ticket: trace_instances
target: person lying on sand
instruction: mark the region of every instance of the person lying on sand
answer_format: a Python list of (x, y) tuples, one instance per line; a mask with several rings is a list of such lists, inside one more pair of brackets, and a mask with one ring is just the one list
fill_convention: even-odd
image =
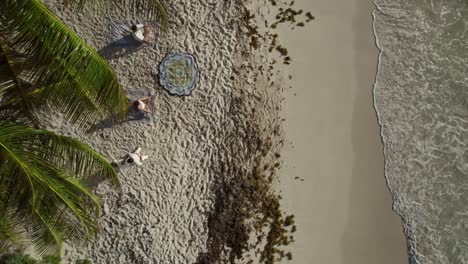
[(132, 25), (131, 28), (132, 33), (131, 33), (133, 37), (136, 41), (144, 43), (149, 44), (149, 40), (148, 42), (149, 36), (149, 27), (143, 24), (139, 24), (135, 25)]
[(141, 148), (137, 147), (134, 151), (129, 153), (124, 156), (124, 158), (119, 160), (120, 161), (115, 161), (111, 163), (112, 166), (117, 169), (126, 169), (131, 166), (135, 164), (139, 166), (143, 165), (143, 161), (147, 159), (149, 157), (146, 155), (142, 155), (141, 152)]
[(136, 110), (140, 112), (151, 113), (151, 107), (150, 109), (151, 101), (151, 96), (146, 97), (135, 100), (133, 104), (133, 105), (135, 109)]

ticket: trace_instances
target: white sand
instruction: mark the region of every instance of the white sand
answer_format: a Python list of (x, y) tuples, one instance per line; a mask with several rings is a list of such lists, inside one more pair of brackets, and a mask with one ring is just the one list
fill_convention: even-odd
[[(244, 61), (237, 62), (242, 45), (237, 44), (239, 29), (237, 25), (239, 6), (221, 1), (199, 1), (171, 2), (169, 9), (171, 16), (169, 33), (160, 35), (154, 47), (147, 47), (110, 61), (124, 87), (131, 96), (135, 90), (156, 92), (156, 107), (152, 120), (130, 122), (88, 135), (77, 133), (59, 122), (52, 122), (51, 127), (67, 135), (72, 135), (81, 139), (112, 157), (118, 157), (138, 146), (143, 147), (143, 154), (151, 156), (142, 167), (133, 168), (121, 176), (122, 192), (120, 197), (103, 187), (98, 190), (103, 196), (103, 208), (100, 220), (101, 232), (92, 244), (82, 247), (68, 244), (63, 251), (64, 264), (70, 262), (78, 256), (91, 258), (96, 263), (193, 263), (201, 252), (205, 251), (207, 238), (206, 213), (210, 211), (213, 197), (210, 189), (213, 178), (217, 177), (213, 166), (225, 151), (225, 133), (234, 129), (228, 114), (233, 98), (239, 94), (240, 87), (233, 87), (233, 69)], [(201, 74), (199, 86), (190, 97), (172, 97), (159, 87), (156, 82), (157, 66), (167, 52), (187, 52), (196, 54)], [(92, 46), (99, 50), (107, 45), (109, 16), (119, 20), (141, 20), (125, 10), (117, 10), (106, 15), (97, 15), (95, 8), (79, 13), (64, 7), (55, 1), (48, 1), (57, 14)], [(246, 94), (258, 92), (252, 90)]]
[[(372, 104), (372, 89), (375, 78), (378, 52), (372, 33), (372, 0), (339, 1), (335, 0), (298, 1), (298, 6), (316, 16), (316, 20), (304, 28), (295, 31), (281, 30), (280, 38), (288, 48), (294, 63), (288, 69), (294, 76), (292, 83), (293, 88), (285, 92), (286, 99), (284, 106), (285, 128), (287, 145), (284, 154), (286, 166), (282, 172), (282, 188), (285, 208), (297, 216), (298, 230), (293, 247), (293, 263), (361, 264), (390, 263), (407, 263), (406, 244), (399, 218), (391, 209), (392, 204), (390, 194), (385, 182), (383, 152), (376, 116)], [(296, 176), (305, 180), (294, 180)]]
[[(171, 3), (168, 9), (171, 17), (169, 33), (160, 35), (155, 46), (149, 46), (134, 52), (122, 50), (109, 60), (128, 95), (134, 99), (148, 92), (156, 93), (156, 108), (151, 121), (133, 121), (101, 130), (91, 134), (84, 134), (55, 119), (50, 120), (50, 128), (78, 138), (106, 154), (110, 158), (116, 158), (139, 146), (143, 148), (143, 154), (151, 156), (142, 167), (135, 167), (121, 175), (122, 191), (120, 195), (101, 185), (97, 190), (103, 197), (102, 214), (100, 220), (101, 231), (93, 243), (84, 246), (76, 245), (65, 245), (63, 252), (64, 263), (70, 263), (78, 257), (88, 257), (95, 263), (194, 263), (201, 253), (207, 251), (208, 225), (208, 215), (213, 207), (214, 194), (211, 189), (216, 179), (237, 177), (252, 171), (254, 155), (257, 150), (257, 134), (252, 135), (250, 128), (257, 127), (268, 135), (279, 121), (276, 107), (281, 97), (279, 91), (268, 87), (266, 78), (257, 75), (259, 63), (251, 58), (261, 59), (247, 52), (249, 48), (241, 27), (242, 4), (225, 1), (195, 0)], [(197, 58), (200, 70), (200, 84), (190, 97), (170, 97), (156, 82), (157, 66), (167, 52), (192, 52)], [(95, 7), (80, 13), (64, 7), (55, 0), (49, 0), (48, 4), (64, 21), (93, 47), (99, 50), (107, 45), (109, 18), (142, 22), (141, 18), (126, 10), (115, 10), (103, 15), (98, 15)]]
[[(235, 142), (236, 131), (244, 133), (256, 115), (264, 117), (260, 128), (267, 127), (267, 133), (277, 122), (275, 104), (279, 103), (279, 92), (265, 84), (265, 79), (254, 80), (255, 69), (261, 63), (245, 68), (249, 55), (239, 55), (245, 48), (238, 26), (240, 5), (229, 1), (194, 0), (170, 3), (169, 11), (171, 18), (169, 33), (159, 36), (157, 44), (109, 61), (129, 95), (136, 96), (135, 90), (156, 92), (156, 109), (152, 121), (130, 122), (88, 135), (83, 135), (58, 122), (52, 122), (52, 128), (81, 139), (112, 157), (117, 157), (139, 145), (150, 158), (143, 167), (133, 169), (121, 177), (122, 193), (120, 198), (102, 185), (98, 191), (104, 195), (100, 233), (95, 242), (84, 247), (69, 245), (63, 250), (65, 263), (79, 256), (91, 258), (94, 263), (193, 263), (206, 248), (208, 233), (206, 214), (210, 212), (213, 202), (212, 183), (220, 174), (220, 164), (232, 165), (235, 171), (248, 165), (249, 142)], [(298, 230), (293, 250), (295, 263), (405, 263), (405, 244), (398, 218), (392, 213), (390, 197), (383, 178), (383, 159), (371, 94), (378, 54), (371, 33), (371, 3), (358, 0), (344, 2), (317, 1), (304, 3), (317, 19), (301, 31), (283, 32), (282, 37), (294, 61), (290, 70), (294, 72), (293, 89), (286, 91), (285, 132), (292, 145), (286, 144), (285, 157), (287, 166), (284, 171), (282, 186), (286, 208), (297, 216)], [(201, 73), (200, 85), (189, 98), (171, 97), (156, 84), (156, 68), (165, 53), (175, 51), (191, 52), (197, 56)], [(100, 49), (106, 46), (108, 17), (96, 15), (95, 9), (79, 14), (64, 8), (54, 0), (48, 0), (55, 12), (94, 48)], [(140, 19), (126, 10), (116, 10), (106, 15), (121, 20)], [(297, 175), (306, 181), (293, 180)], [(246, 123), (238, 123), (240, 115)]]

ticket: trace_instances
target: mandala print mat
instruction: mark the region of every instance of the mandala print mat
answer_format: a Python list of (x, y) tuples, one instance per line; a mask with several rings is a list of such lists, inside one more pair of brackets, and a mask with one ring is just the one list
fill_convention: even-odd
[(165, 88), (171, 95), (178, 95), (182, 96), (189, 95), (195, 89), (197, 84), (199, 80), (199, 71), (198, 66), (195, 59), (193, 55), (186, 53), (170, 53), (163, 59), (159, 66), (159, 78), (161, 86)]

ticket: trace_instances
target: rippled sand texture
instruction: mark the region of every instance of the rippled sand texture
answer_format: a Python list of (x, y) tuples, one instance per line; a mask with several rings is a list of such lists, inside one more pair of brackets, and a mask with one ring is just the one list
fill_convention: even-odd
[(378, 9), (374, 12), (375, 21), (374, 25), (379, 47), (381, 51), (379, 69), (375, 89), (375, 105), (377, 109), (385, 147), (386, 175), (395, 200), (394, 208), (404, 219), (412, 263), (468, 263), (468, 128), (468, 82), (467, 78), (468, 46), (468, 3), (464, 0), (411, 1), (401, 0), (375, 0)]
[[(121, 176), (122, 192), (120, 197), (100, 186), (99, 191), (103, 196), (103, 209), (100, 221), (101, 231), (94, 243), (83, 248), (75, 245), (67, 245), (63, 251), (65, 263), (79, 256), (88, 257), (96, 263), (194, 263), (198, 255), (206, 250), (206, 241), (208, 233), (206, 213), (211, 210), (213, 197), (210, 187), (218, 172), (214, 165), (222, 161), (228, 170), (232, 163), (239, 167), (244, 165), (237, 157), (244, 154), (242, 142), (233, 147), (226, 144), (228, 135), (232, 135), (254, 121), (248, 118), (253, 115), (250, 111), (270, 113), (263, 108), (265, 104), (275, 105), (260, 87), (253, 89), (255, 82), (248, 76), (256, 71), (252, 69), (243, 75), (250, 86), (237, 85), (242, 71), (239, 66), (247, 61), (239, 23), (242, 5), (232, 1), (202, 0), (170, 1), (169, 11), (171, 19), (169, 32), (158, 35), (156, 46), (147, 46), (137, 51), (121, 50), (117, 52), (106, 50), (105, 54), (110, 55), (110, 64), (115, 70), (123, 86), (130, 95), (143, 91), (156, 93), (156, 108), (151, 121), (132, 121), (86, 135), (78, 133), (57, 121), (51, 121), (51, 128), (79, 138), (107, 154), (109, 158), (118, 157), (138, 146), (142, 147), (144, 155), (150, 156), (143, 166), (132, 168)], [(177, 51), (193, 53), (197, 58), (201, 74), (198, 88), (188, 97), (172, 97), (157, 85), (157, 66), (166, 53)], [(121, 20), (143, 20), (126, 10), (114, 10), (106, 15), (97, 15), (97, 7), (91, 7), (81, 13), (64, 7), (56, 1), (49, 0), (48, 4), (64, 21), (93, 47), (101, 51), (107, 44), (109, 17)], [(232, 105), (240, 103), (247, 105), (241, 109)], [(235, 123), (233, 118), (244, 119), (242, 123)], [(269, 98), (266, 104), (261, 98)], [(265, 116), (264, 120), (275, 122)]]

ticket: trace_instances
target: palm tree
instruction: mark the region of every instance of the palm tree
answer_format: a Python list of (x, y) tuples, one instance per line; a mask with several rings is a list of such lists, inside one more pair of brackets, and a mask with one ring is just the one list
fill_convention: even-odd
[(19, 236), (26, 233), (38, 252), (45, 253), (59, 253), (62, 242), (66, 239), (78, 242), (91, 237), (97, 232), (97, 221), (99, 210), (99, 198), (88, 190), (92, 175), (98, 175), (111, 180), (113, 185), (118, 187), (119, 183), (116, 173), (106, 159), (86, 145), (74, 139), (66, 137), (47, 131), (16, 124), (0, 123), (0, 224), (0, 238), (5, 242), (18, 240)]
[[(40, 122), (48, 112), (60, 112), (70, 122), (82, 128), (88, 128), (94, 123), (107, 116), (122, 120), (125, 116), (127, 105), (125, 94), (113, 71), (97, 53), (74, 33), (39, 0), (0, 0), (0, 250), (26, 240), (31, 242), (39, 254), (60, 254), (62, 242), (68, 239), (77, 242), (82, 242), (94, 236), (98, 230), (97, 221), (99, 214), (99, 198), (89, 190), (91, 178), (97, 176), (110, 180), (114, 187), (120, 185), (115, 171), (104, 157), (79, 141), (44, 130)], [(161, 24), (167, 29), (167, 17), (165, 9), (159, 0), (141, 0), (130, 6), (159, 16)], [(83, 6), (86, 0), (69, 0), (72, 5)], [(112, 3), (122, 3), (127, 0), (117, 0)]]

